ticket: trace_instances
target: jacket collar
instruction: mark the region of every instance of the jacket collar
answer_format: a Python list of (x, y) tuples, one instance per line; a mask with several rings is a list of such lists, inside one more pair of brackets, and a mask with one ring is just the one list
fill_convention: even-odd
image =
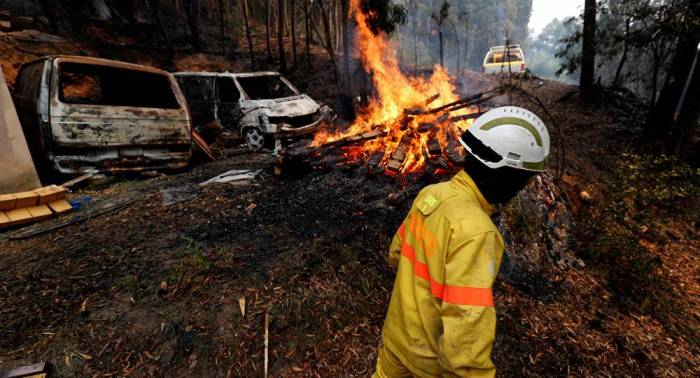
[(464, 190), (470, 190), (473, 192), (482, 208), (485, 210), (490, 217), (495, 211), (495, 207), (488, 202), (483, 195), (479, 189), (476, 184), (468, 174), (463, 170), (462, 170), (452, 178), (451, 181), (452, 182)]

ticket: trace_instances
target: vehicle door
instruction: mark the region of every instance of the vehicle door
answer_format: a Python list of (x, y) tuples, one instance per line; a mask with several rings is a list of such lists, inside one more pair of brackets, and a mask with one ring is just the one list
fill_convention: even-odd
[(178, 76), (177, 79), (181, 89), (187, 101), (193, 122), (193, 126), (202, 126), (217, 120), (215, 112), (215, 106), (213, 100), (213, 77), (209, 76)]
[(216, 78), (216, 82), (215, 86), (216, 90), (217, 111), (218, 119), (223, 127), (237, 130), (239, 122), (242, 117), (239, 100), (241, 95), (234, 82), (232, 77), (221, 76)]

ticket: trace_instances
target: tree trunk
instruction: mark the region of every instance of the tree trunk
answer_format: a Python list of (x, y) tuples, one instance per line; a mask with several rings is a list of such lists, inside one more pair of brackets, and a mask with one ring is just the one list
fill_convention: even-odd
[(174, 49), (168, 35), (163, 26), (162, 21), (160, 17), (160, 10), (158, 4), (158, 0), (150, 0), (150, 6), (152, 14), (152, 17), (155, 22), (157, 28), (162, 37), (165, 44), (167, 53), (165, 67), (168, 68), (174, 68)]
[(135, 13), (136, 11), (134, 7), (134, 0), (124, 1), (124, 5), (127, 21), (128, 23), (131, 28), (135, 28), (137, 23)]
[(693, 137), (700, 122), (700, 69), (698, 66), (698, 54), (700, 51), (696, 51), (689, 77), (684, 87), (685, 95), (680, 96), (682, 103), (679, 110), (678, 123), (673, 132), (672, 139), (672, 152), (680, 161), (685, 160), (688, 155), (692, 143)]
[[(676, 108), (680, 98), (693, 61), (695, 52), (700, 41), (700, 28), (696, 27), (682, 34), (679, 39), (671, 62), (671, 66), (666, 76), (665, 81), (655, 105), (653, 109), (649, 114), (646, 127), (646, 133), (648, 138), (652, 140), (666, 139), (671, 131), (671, 127), (674, 121)], [(691, 12), (696, 16), (700, 15), (700, 5), (696, 4), (691, 7)]]
[(414, 76), (417, 76), (418, 57), (417, 48), (417, 17), (413, 17), (413, 39), (414, 61)]
[(221, 51), (222, 55), (226, 55), (226, 44), (227, 46), (225, 35), (225, 11), (224, 0), (219, 0), (218, 2), (220, 34), (220, 43)]
[(585, 0), (584, 11), (584, 17), (581, 66), (580, 89), (585, 98), (591, 99), (592, 95), (595, 72), (595, 44), (596, 22), (596, 0)]
[(456, 27), (451, 22), (451, 24), (453, 28), (455, 39), (455, 45), (457, 52), (456, 70), (456, 74), (459, 79), (460, 76), (461, 68), (461, 64), (462, 46), (460, 42), (458, 33)]
[(444, 60), (443, 41), (443, 34), (441, 28), (440, 29), (438, 32), (439, 44), (439, 57), (440, 67), (441, 65), (444, 69)]
[(56, 17), (51, 6), (51, 2), (47, 0), (39, 0), (39, 2), (43, 12), (47, 18), (52, 32), (57, 35), (59, 34), (58, 25), (56, 22)]
[(266, 0), (266, 13), (265, 22), (266, 38), (267, 60), (270, 64), (273, 60), (271, 49), (271, 39), (270, 35), (271, 23), (271, 0)]
[(283, 29), (285, 34), (283, 35), (288, 38), (290, 29), (289, 14), (288, 5), (289, 5), (287, 1), (283, 1), (283, 5), (284, 9), (282, 14), (284, 15), (284, 27)]
[(306, 51), (307, 69), (311, 69), (312, 66), (310, 52), (311, 35), (310, 28), (309, 2), (309, 0), (303, 0), (304, 2), (305, 29), (305, 47)]
[(335, 42), (334, 45), (340, 47), (342, 42), (341, 29), (342, 22), (339, 15), (340, 14), (339, 9), (340, 4), (338, 3), (343, 0), (337, 0), (333, 2), (333, 22), (334, 38)]
[(656, 102), (657, 96), (658, 80), (658, 76), (660, 68), (661, 63), (657, 53), (655, 51), (652, 66), (652, 72), (651, 93), (649, 103), (650, 108), (654, 107)]
[(464, 46), (464, 56), (463, 65), (465, 69), (467, 68), (468, 64), (468, 55), (469, 49), (468, 51), (469, 46), (468, 42), (469, 34), (469, 21), (468, 14), (465, 18), (465, 25)]
[(290, 19), (291, 29), (292, 49), (293, 67), (296, 68), (298, 64), (297, 59), (297, 43), (296, 38), (295, 15), (295, 0), (291, 0), (290, 9)]
[(190, 31), (191, 41), (192, 47), (195, 52), (199, 52), (201, 49), (199, 38), (198, 12), (198, 0), (187, 0), (187, 13), (186, 11), (187, 20)]
[(242, 11), (244, 19), (244, 23), (248, 45), (250, 61), (252, 71), (255, 71), (255, 62), (254, 58), (253, 45), (250, 28), (249, 24), (248, 5), (248, 0), (243, 0), (241, 4), (242, 4)]
[(324, 29), (325, 39), (325, 48), (331, 60), (333, 72), (337, 88), (339, 93), (343, 93), (343, 88), (342, 88), (340, 75), (338, 71), (337, 60), (334, 49), (333, 44), (331, 32), (329, 22), (330, 14), (326, 12), (323, 4), (324, 0), (316, 0), (319, 8), (321, 17), (322, 25)]
[(619, 87), (621, 83), (619, 83), (623, 67), (626, 61), (628, 52), (629, 38), (628, 38), (631, 20), (628, 18), (626, 18), (625, 23), (625, 31), (623, 43), (623, 50), (613, 81), (613, 87)]
[(343, 50), (344, 59), (343, 60), (343, 84), (344, 89), (343, 100), (346, 119), (351, 120), (355, 118), (352, 96), (351, 78), (350, 69), (350, 30), (349, 3), (348, 5), (349, 0), (341, 0), (341, 19)]
[(98, 20), (103, 21), (107, 21), (112, 19), (112, 12), (110, 8), (107, 3), (103, 0), (92, 0), (92, 6), (95, 11)]
[[(693, 137), (700, 122), (700, 66), (700, 31), (700, 27), (696, 27), (694, 35), (695, 41), (697, 45), (685, 82), (676, 108), (678, 123), (672, 132), (671, 147), (672, 151), (679, 160), (685, 160), (688, 154), (693, 141)], [(691, 163), (696, 165), (700, 163), (696, 155), (696, 161)], [(700, 7), (696, 7), (696, 11), (700, 11)]]
[(278, 47), (279, 53), (280, 71), (285, 72), (287, 69), (285, 56), (283, 35), (284, 33), (284, 0), (278, 0), (278, 34)]

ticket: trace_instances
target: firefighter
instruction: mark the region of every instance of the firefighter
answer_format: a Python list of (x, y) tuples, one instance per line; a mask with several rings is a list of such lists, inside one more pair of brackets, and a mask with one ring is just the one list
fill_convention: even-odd
[(535, 114), (522, 108), (508, 106), (494, 109), (479, 117), (462, 136), (460, 141), (467, 151), (464, 168), (449, 181), (426, 187), (418, 194), (408, 214), (392, 240), (388, 261), (398, 270), (382, 334), (383, 344), (379, 352), (374, 377), (494, 377), (495, 368), (490, 356), (495, 337), (496, 316), (492, 289), (501, 261), (504, 249), (503, 239), (490, 217), (495, 211), (494, 205), (505, 203), (516, 195), (534, 175), (547, 169), (550, 143), (547, 128)]

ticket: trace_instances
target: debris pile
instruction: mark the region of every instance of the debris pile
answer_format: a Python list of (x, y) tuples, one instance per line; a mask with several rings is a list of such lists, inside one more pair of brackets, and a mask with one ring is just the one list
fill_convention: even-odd
[(72, 207), (65, 199), (66, 192), (64, 188), (56, 185), (52, 185), (31, 191), (13, 193), (0, 195), (0, 229), (3, 228), (42, 220), (71, 211)]
[(433, 95), (418, 105), (403, 109), (399, 116), (382, 123), (368, 126), (365, 122), (359, 131), (356, 123), (342, 130), (331, 131), (325, 130), (318, 132), (311, 144), (293, 146), (284, 152), (285, 158), (293, 160), (303, 160), (316, 169), (337, 164), (352, 164), (363, 165), (373, 172), (382, 172), (390, 175), (424, 173), (435, 175), (460, 169), (463, 162), (463, 152), (458, 140), (461, 134), (485, 109), (484, 103), (498, 94), (493, 90), (462, 98), (439, 106), (430, 106), (439, 98), (439, 94)]

